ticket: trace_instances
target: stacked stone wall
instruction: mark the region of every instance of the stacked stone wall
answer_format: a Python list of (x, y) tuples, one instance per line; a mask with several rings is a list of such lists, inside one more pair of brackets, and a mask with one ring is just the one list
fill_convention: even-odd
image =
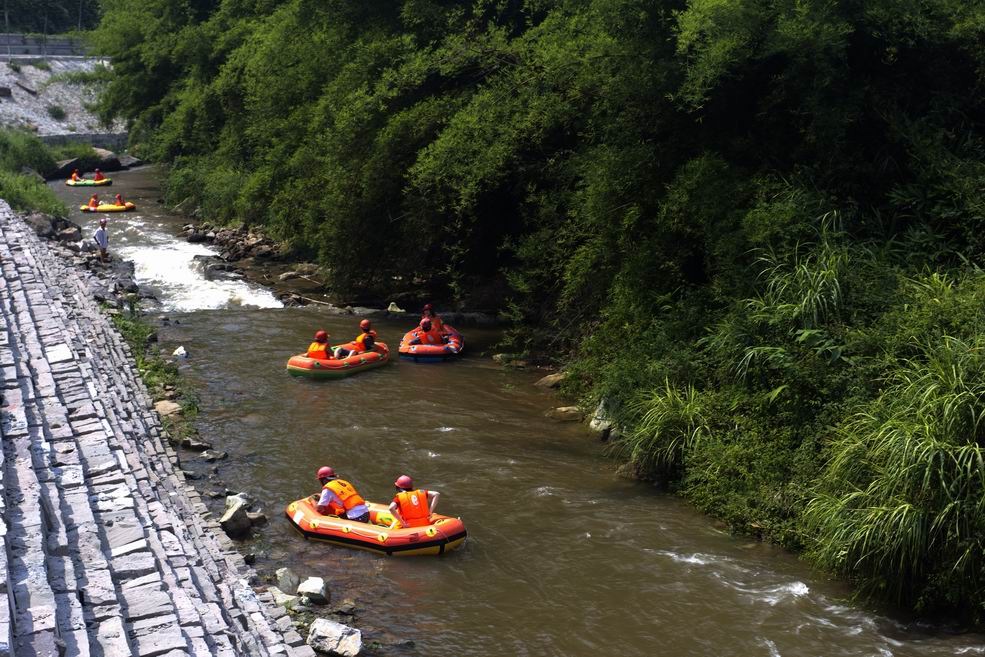
[(230, 540), (221, 533), (195, 490), (186, 483), (135, 367), (131, 352), (88, 292), (88, 277), (55, 254), (0, 200), (0, 375), (0, 445), (0, 655), (164, 656), (311, 656), (311, 648), (305, 646), (267, 594), (256, 594), (249, 582), (255, 575)]

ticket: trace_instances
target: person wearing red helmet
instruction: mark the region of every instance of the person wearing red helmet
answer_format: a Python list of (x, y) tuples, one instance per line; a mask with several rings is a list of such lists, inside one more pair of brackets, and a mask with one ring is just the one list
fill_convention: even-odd
[(98, 167), (94, 171), (94, 176), (93, 180), (96, 181), (101, 181), (105, 179), (105, 177), (102, 173)]
[(435, 327), (430, 318), (424, 317), (421, 321), (417, 330), (413, 332), (412, 337), (408, 344), (413, 344), (436, 345), (448, 343), (448, 335), (440, 332)]
[(434, 511), (441, 493), (432, 490), (414, 489), (413, 479), (407, 475), (400, 475), (394, 483), (397, 492), (389, 507), (390, 512), (394, 518), (390, 528), (401, 527), (417, 527), (430, 525), (430, 516)]
[(94, 211), (98, 208), (99, 204), (98, 194), (92, 194), (88, 202), (88, 206), (90, 211)]
[(319, 513), (338, 516), (345, 519), (366, 523), (370, 521), (369, 509), (365, 501), (348, 481), (338, 478), (333, 468), (329, 466), (323, 466), (318, 470), (316, 475), (322, 486), (322, 492), (316, 507)]
[(123, 198), (121, 193), (117, 193), (116, 195), (115, 193), (115, 205), (120, 206), (124, 206), (125, 202)]
[(354, 353), (361, 353), (372, 350), (375, 343), (375, 339), (377, 335), (376, 331), (372, 329), (372, 325), (369, 319), (363, 319), (360, 323), (361, 334), (354, 339), (355, 348), (353, 350)]
[(328, 342), (329, 334), (323, 330), (318, 330), (314, 336), (314, 340), (309, 346), (306, 354), (308, 358), (319, 359), (331, 359), (331, 354)]
[(437, 333), (444, 333), (443, 322), (441, 318), (434, 312), (433, 305), (427, 302), (422, 309), (422, 320), (426, 318), (430, 320), (432, 325)]
[(73, 182), (77, 182), (85, 179), (79, 175), (78, 169), (74, 169), (71, 174), (70, 178)]

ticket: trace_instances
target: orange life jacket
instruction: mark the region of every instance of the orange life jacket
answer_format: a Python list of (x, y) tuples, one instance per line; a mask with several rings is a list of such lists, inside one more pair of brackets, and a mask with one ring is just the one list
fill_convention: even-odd
[(431, 345), (440, 344), (444, 344), (445, 341), (441, 333), (435, 328), (432, 322), (432, 329), (426, 332), (422, 329), (418, 330), (417, 334), (422, 344), (427, 344)]
[(99, 204), (99, 203), (94, 197), (89, 199), (88, 206), (91, 208), (97, 208)]
[(326, 483), (323, 487), (330, 490), (336, 494), (343, 503), (343, 509), (339, 509), (334, 502), (329, 504), (330, 513), (338, 515), (343, 511), (347, 512), (356, 506), (365, 504), (365, 500), (361, 497), (353, 486), (347, 481), (339, 479), (334, 479)]
[(80, 176), (75, 172), (74, 171), (71, 175), (71, 180), (73, 181), (77, 181), (81, 180)]
[(312, 342), (309, 346), (306, 354), (308, 358), (317, 359), (330, 359), (329, 347), (328, 343)]
[(428, 500), (428, 491), (419, 489), (412, 491), (403, 491), (394, 496), (394, 501), (398, 507), (398, 512), (404, 521), (403, 527), (416, 527), (425, 526), (430, 524), (430, 514)]
[(359, 335), (354, 341), (355, 348), (354, 351), (359, 352), (363, 352), (367, 351), (367, 349), (364, 342), (367, 335), (372, 336), (375, 340), (376, 334), (375, 329), (368, 332), (369, 333), (364, 332)]
[(433, 315), (429, 318), (423, 315), (422, 315), (421, 319), (430, 319), (433, 331), (435, 331), (440, 334), (443, 329), (443, 322), (439, 316)]

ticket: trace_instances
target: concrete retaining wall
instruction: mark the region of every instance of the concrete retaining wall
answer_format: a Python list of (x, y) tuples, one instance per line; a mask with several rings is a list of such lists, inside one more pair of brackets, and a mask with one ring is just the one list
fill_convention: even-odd
[(70, 143), (82, 143), (109, 150), (116, 152), (121, 152), (125, 150), (128, 144), (128, 133), (85, 133), (83, 134), (69, 134), (47, 135), (40, 137), (41, 141), (50, 146), (58, 146)]

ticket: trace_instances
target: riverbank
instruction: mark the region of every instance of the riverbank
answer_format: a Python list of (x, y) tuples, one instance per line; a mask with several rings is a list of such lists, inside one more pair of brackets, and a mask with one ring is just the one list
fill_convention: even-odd
[(299, 637), (289, 646), (278, 620), (286, 614), (269, 595), (256, 593), (251, 585), (256, 575), (206, 512), (202, 499), (181, 473), (179, 457), (169, 445), (127, 348), (93, 299), (91, 278), (55, 254), (0, 201), (0, 260), (3, 264), (0, 364), (3, 368), (2, 425), (4, 448), (0, 464), (3, 495), (0, 570), (8, 605), (0, 605), (0, 654), (58, 654), (57, 644), (70, 654), (155, 655), (178, 650), (198, 655), (311, 655)]

